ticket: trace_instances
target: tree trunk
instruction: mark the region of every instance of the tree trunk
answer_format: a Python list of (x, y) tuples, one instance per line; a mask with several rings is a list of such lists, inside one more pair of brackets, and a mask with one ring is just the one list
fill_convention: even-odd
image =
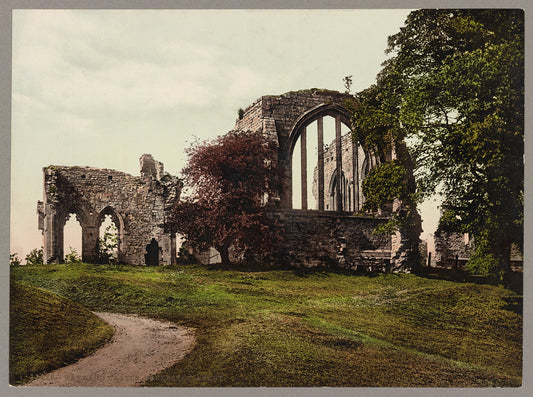
[(227, 266), (231, 265), (231, 264), (229, 256), (229, 245), (225, 245), (218, 248), (217, 249), (219, 252), (221, 256), (221, 261), (222, 265)]
[(506, 273), (510, 272), (510, 259), (512, 242), (507, 233), (505, 229), (499, 229), (501, 230), (494, 231), (492, 235), (492, 245), (490, 248), (490, 250), (497, 260), (499, 264), (497, 271), (502, 271)]
[(498, 260), (500, 261), (499, 269), (507, 273), (511, 271), (510, 266), (511, 246), (512, 244), (510, 240), (504, 237), (498, 236), (500, 237), (496, 242), (496, 246), (495, 248)]

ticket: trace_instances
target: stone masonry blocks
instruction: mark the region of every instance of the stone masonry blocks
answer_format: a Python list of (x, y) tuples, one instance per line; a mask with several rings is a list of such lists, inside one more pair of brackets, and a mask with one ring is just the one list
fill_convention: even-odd
[(46, 263), (63, 261), (63, 228), (70, 214), (74, 213), (82, 228), (82, 260), (94, 263), (98, 258), (98, 246), (99, 228), (106, 215), (111, 216), (117, 228), (118, 240), (118, 262), (140, 265), (144, 265), (148, 246), (153, 238), (157, 243), (160, 264), (168, 264), (175, 263), (175, 236), (165, 231), (165, 227), (172, 205), (179, 200), (182, 184), (178, 178), (163, 171), (163, 164), (154, 160), (151, 155), (145, 154), (140, 158), (141, 170), (141, 177), (137, 177), (115, 170), (85, 167), (48, 166), (43, 169), (44, 179), (44, 201), (38, 203), (39, 229), (43, 231), (44, 243), (44, 259)]

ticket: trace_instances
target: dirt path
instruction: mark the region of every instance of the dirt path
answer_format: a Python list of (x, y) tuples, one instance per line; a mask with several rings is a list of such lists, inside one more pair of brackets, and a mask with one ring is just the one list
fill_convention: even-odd
[(176, 363), (192, 350), (194, 343), (194, 338), (192, 330), (172, 323), (158, 321), (133, 315), (105, 313), (94, 313), (105, 321), (115, 327), (115, 334), (110, 342), (90, 356), (84, 358), (73, 364), (44, 375), (29, 383), (25, 386), (71, 386), (126, 387), (139, 386), (151, 376)]

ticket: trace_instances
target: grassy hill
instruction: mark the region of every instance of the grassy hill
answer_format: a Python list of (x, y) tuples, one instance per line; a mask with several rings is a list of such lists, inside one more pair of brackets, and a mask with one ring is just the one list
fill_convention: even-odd
[(10, 292), (10, 331), (9, 378), (10, 384), (14, 385), (22, 383), (28, 380), (34, 375), (53, 370), (87, 355), (105, 343), (114, 334), (114, 329), (83, 307), (57, 295), (37, 288), (11, 281)]
[(291, 271), (248, 272), (210, 269), (198, 266), (146, 267), (77, 264), (22, 267), (12, 269), (12, 279), (55, 292), (92, 310), (140, 314), (172, 321), (196, 328), (197, 346), (182, 362), (164, 371), (148, 382), (148, 386), (454, 386), (520, 386), (522, 373), (522, 331), (521, 296), (511, 291), (493, 286), (432, 279), (403, 274), (352, 275), (327, 272), (301, 274)]

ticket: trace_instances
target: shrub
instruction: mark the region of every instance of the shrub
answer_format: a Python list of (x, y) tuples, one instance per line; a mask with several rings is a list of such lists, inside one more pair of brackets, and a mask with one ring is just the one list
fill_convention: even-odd
[(14, 253), (10, 254), (10, 266), (20, 266), (21, 264), (21, 262), (19, 258), (17, 253)]
[(27, 266), (28, 265), (42, 265), (43, 263), (43, 249), (42, 247), (39, 249), (33, 249), (25, 258)]
[(117, 262), (117, 249), (118, 243), (116, 231), (118, 231), (114, 225), (108, 225), (104, 233), (103, 237), (98, 239), (98, 246), (99, 250), (98, 257), (98, 262), (104, 264), (111, 264)]
[(72, 264), (75, 263), (79, 263), (81, 262), (81, 258), (73, 247), (69, 247), (70, 251), (65, 257), (65, 262), (68, 263)]

